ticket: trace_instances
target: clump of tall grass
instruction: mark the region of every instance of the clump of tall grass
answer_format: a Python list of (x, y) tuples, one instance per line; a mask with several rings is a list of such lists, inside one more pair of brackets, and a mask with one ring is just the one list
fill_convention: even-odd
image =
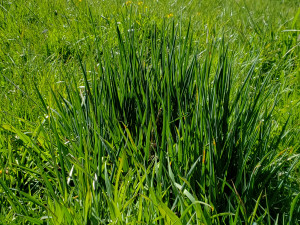
[(9, 208), (4, 214), (16, 214), (22, 219), (38, 224), (45, 220), (54, 224), (122, 224), (126, 223), (161, 224), (260, 224), (277, 224), (281, 221), (293, 224), (299, 222), (299, 192), (290, 181), (291, 172), (299, 163), (299, 157), (289, 148), (279, 151), (279, 145), (284, 146), (285, 125), (278, 136), (272, 135), (273, 122), (272, 113), (276, 106), (278, 86), (270, 84), (272, 70), (268, 71), (262, 79), (256, 79), (255, 61), (248, 69), (246, 74), (235, 71), (233, 54), (223, 38), (208, 45), (205, 51), (201, 53), (193, 39), (190, 27), (183, 35), (180, 28), (173, 23), (159, 27), (155, 26), (138, 31), (133, 24), (127, 26), (124, 22), (121, 28), (116, 24), (117, 45), (109, 49), (97, 38), (97, 60), (92, 68), (87, 68), (79, 53), (78, 58), (82, 71), (82, 80), (71, 77), (66, 83), (64, 92), (52, 92), (45, 101), (36, 86), (36, 92), (40, 100), (40, 106), (45, 115), (40, 124), (29, 134), (8, 125), (2, 126), (6, 131), (15, 134), (23, 145), (20, 161), (14, 163), (17, 178), (22, 180), (16, 185), (9, 180), (0, 180), (5, 195), (0, 196)]

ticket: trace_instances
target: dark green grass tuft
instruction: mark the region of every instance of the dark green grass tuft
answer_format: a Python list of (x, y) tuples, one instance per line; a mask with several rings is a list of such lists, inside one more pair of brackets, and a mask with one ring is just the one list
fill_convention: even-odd
[[(215, 2), (209, 7), (204, 0), (199, 6), (193, 1), (186, 5), (143, 2), (113, 2), (111, 6), (115, 11), (111, 12), (105, 3), (91, 1), (50, 3), (33, 3), (25, 7), (24, 2), (9, 4), (2, 2), (2, 15), (7, 24), (0, 24), (12, 36), (18, 31), (16, 21), (23, 21), (26, 29), (43, 30), (38, 34), (48, 41), (35, 43), (36, 48), (28, 47), (28, 52), (18, 57), (21, 49), (27, 49), (21, 42), (28, 43), (21, 36), (13, 41), (19, 42), (1, 53), (0, 67), (3, 72), (0, 126), (0, 223), (11, 224), (216, 224), (298, 224), (300, 219), (299, 196), (299, 143), (297, 139), (299, 106), (297, 99), (299, 95), (296, 83), (298, 70), (298, 46), (293, 31), (284, 31), (262, 23), (278, 26), (277, 21), (285, 22), (293, 29), (297, 30), (297, 14), (281, 13), (277, 19), (268, 12), (271, 6), (265, 3), (265, 14), (256, 6), (250, 6), (247, 1), (243, 3), (231, 2), (226, 4)], [(277, 2), (273, 4), (273, 9), (279, 10), (279, 6), (289, 7), (293, 0), (285, 4)], [(21, 4), (25, 10), (13, 17), (10, 12), (17, 12)], [(46, 17), (42, 10), (50, 8), (54, 11)], [(217, 16), (207, 15), (215, 9)], [(35, 40), (28, 32), (27, 40)], [(180, 9), (181, 14), (175, 15), (175, 9)], [(237, 20), (229, 16), (230, 9)], [(293, 19), (287, 22), (288, 15), (293, 15)], [(225, 20), (227, 25), (215, 22)], [(237, 9), (243, 10), (236, 16)]]

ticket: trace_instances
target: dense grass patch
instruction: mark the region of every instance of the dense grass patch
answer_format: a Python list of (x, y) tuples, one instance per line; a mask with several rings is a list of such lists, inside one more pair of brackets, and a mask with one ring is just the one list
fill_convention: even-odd
[(0, 55), (1, 84), (0, 151), (0, 222), (7, 224), (247, 224), (298, 224), (300, 219), (299, 180), (299, 85), (299, 10), (295, 1), (267, 1), (253, 6), (250, 2), (191, 1), (187, 3), (175, 1), (81, 1), (21, 1), (1, 1), (0, 37), (2, 45)]

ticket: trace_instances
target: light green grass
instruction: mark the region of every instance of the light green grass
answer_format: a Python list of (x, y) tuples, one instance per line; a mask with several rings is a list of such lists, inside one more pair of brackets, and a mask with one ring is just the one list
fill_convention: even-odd
[(99, 1), (31, 1), (0, 1), (0, 8), (0, 83), (1, 87), (0, 118), (0, 223), (7, 224), (252, 224), (296, 224), (300, 222), (299, 119), (299, 4), (295, 1), (237, 1)]

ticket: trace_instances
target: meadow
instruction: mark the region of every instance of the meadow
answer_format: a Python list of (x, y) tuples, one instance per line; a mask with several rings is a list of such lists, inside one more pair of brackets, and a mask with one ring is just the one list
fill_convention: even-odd
[(300, 92), (300, 3), (296, 0), (213, 0), (146, 0), (140, 1), (108, 0), (0, 0), (0, 224), (199, 224), (269, 224), (300, 224)]

